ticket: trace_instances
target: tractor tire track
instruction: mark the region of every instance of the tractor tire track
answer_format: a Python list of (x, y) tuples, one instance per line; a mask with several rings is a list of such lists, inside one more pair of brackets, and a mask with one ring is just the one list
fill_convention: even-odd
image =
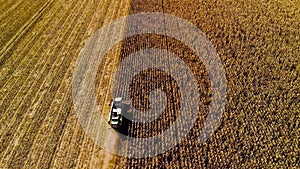
[(52, 0), (50, 0), (46, 2), (41, 8), (29, 21), (30, 22), (25, 23), (25, 25), (23, 25), (15, 35), (16, 36), (11, 37), (9, 41), (3, 46), (1, 44), (0, 57), (0, 65), (1, 67), (8, 58), (9, 58), (9, 54), (6, 54), (13, 49), (13, 44), (14, 44), (22, 38), (28, 31), (37, 21), (46, 9), (52, 4)]
[[(50, 88), (51, 86), (49, 83), (50, 78), (48, 77), (52, 74), (50, 74), (46, 71), (50, 71), (52, 69), (51, 67), (54, 67), (55, 63), (54, 65), (48, 63), (48, 67), (51, 66), (49, 70), (45, 67), (44, 66), (44, 70), (48, 70), (43, 72), (46, 74), (43, 76), (42, 75), (40, 76), (44, 78), (39, 79), (43, 81), (42, 82), (41, 84), (36, 83), (34, 84), (40, 86), (40, 90), (46, 87), (42, 87), (47, 83)], [(25, 119), (23, 119), (23, 122), (20, 123), (21, 118), (17, 118), (17, 122), (12, 123), (11, 121), (10, 123), (13, 127), (12, 129), (10, 126), (10, 132), (14, 133), (13, 132), (16, 128), (17, 124), (22, 125), (25, 121)], [(42, 100), (38, 99), (40, 98), (44, 98), (42, 97), (50, 90), (48, 89), (46, 90), (43, 91), (45, 92), (38, 92), (42, 95), (40, 97), (37, 95), (35, 96), (35, 100), (37, 100), (38, 102), (35, 101), (35, 105), (39, 105)], [(47, 58), (47, 62), (51, 61), (51, 60), (54, 62), (57, 61), (56, 62), (59, 60), (56, 61), (56, 58), (51, 58), (53, 59), (49, 60)], [(66, 29), (69, 30), (65, 33), (65, 38), (66, 38), (70, 35), (67, 32), (71, 30)], [(53, 51), (57, 53), (58, 54), (54, 54), (55, 57), (55, 55), (57, 56), (60, 51), (59, 52), (57, 48), (57, 51)], [(49, 80), (48, 84), (45, 80), (47, 80), (47, 76)], [(24, 106), (22, 106), (17, 109), (22, 108), (24, 109)], [(69, 29), (70, 28), (73, 26), (69, 25)], [(75, 20), (73, 17), (73, 24)], [(31, 114), (33, 115), (29, 115), (29, 117), (35, 115)], [(31, 92), (34, 90), (30, 90)], [(62, 61), (61, 58), (60, 61)], [(26, 106), (28, 106), (27, 103)], [(35, 109), (31, 110), (32, 111)], [(21, 112), (23, 111), (18, 111)], [(70, 16), (69, 18), (71, 18)], [(32, 85), (31, 87), (33, 87)], [(37, 87), (36, 89), (38, 89)], [(41, 107), (40, 105), (39, 107)], [(38, 108), (37, 106), (36, 108)], [(24, 128), (23, 126), (22, 128)], [(9, 135), (11, 135), (10, 133)], [(13, 140), (15, 140), (14, 138)], [(16, 117), (16, 114), (15, 115)], [(28, 118), (28, 115), (27, 116)], [(15, 125), (12, 125), (13, 124)]]

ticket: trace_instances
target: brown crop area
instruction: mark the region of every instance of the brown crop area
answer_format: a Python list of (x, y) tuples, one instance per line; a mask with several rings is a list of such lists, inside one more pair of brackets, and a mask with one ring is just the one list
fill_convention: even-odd
[[(190, 0), (85, 0), (79, 1), (55, 0), (37, 0), (32, 2), (24, 0), (0, 0), (0, 7), (0, 155), (0, 168), (299, 168), (300, 160), (300, 94), (300, 62), (300, 0), (247, 0), (243, 1), (221, 0), (194, 1)], [(201, 101), (199, 105), (200, 110), (196, 115), (197, 119), (187, 137), (171, 149), (156, 156), (138, 159), (113, 155), (98, 145), (87, 135), (79, 122), (74, 109), (72, 97), (72, 78), (79, 54), (89, 38), (101, 27), (120, 17), (141, 12), (158, 12), (170, 14), (187, 20), (199, 28), (208, 38), (220, 57), (224, 68), (227, 81), (227, 102), (219, 125), (209, 139), (202, 143), (198, 141), (200, 131), (208, 114), (208, 108), (211, 103), (211, 88), (207, 70), (202, 62), (190, 48), (174, 38), (155, 34), (143, 34), (125, 39), (110, 50), (103, 59), (98, 69), (96, 84), (96, 95), (101, 114), (107, 117), (112, 96), (111, 87), (118, 65), (131, 54), (138, 51), (151, 48), (164, 49), (174, 53), (188, 66), (196, 79)], [(149, 96), (153, 90), (159, 89), (167, 95), (167, 105), (162, 115), (154, 121), (144, 124), (135, 122), (129, 123), (126, 133), (131, 137), (150, 137), (161, 134), (172, 125), (177, 118), (181, 102), (179, 98), (183, 94), (178, 88), (178, 83), (172, 76), (158, 69), (149, 69), (141, 72), (133, 78), (129, 89), (132, 103), (137, 110), (144, 111), (150, 108)], [(105, 136), (105, 143), (114, 147), (122, 140), (112, 132)], [(121, 150), (130, 154), (132, 147), (123, 143)], [(155, 144), (148, 147), (158, 151), (165, 145)], [(186, 127), (186, 121), (182, 121), (176, 131)], [(174, 63), (166, 61), (164, 66), (171, 68)], [(139, 58), (130, 62), (139, 63)], [(155, 21), (148, 26), (155, 26)], [(161, 98), (155, 101), (161, 102)], [(121, 83), (125, 82), (118, 78)], [(171, 142), (175, 140), (165, 140)]]

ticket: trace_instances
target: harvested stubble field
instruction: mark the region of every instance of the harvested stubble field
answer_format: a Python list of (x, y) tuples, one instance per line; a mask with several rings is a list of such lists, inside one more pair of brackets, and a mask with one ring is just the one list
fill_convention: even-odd
[[(300, 2), (296, 0), (251, 1), (213, 0), (209, 1), (173, 0), (154, 1), (150, 0), (96, 0), (90, 1), (86, 0), (74, 2), (63, 0), (34, 1), (16, 0), (7, 1), (1, 0), (0, 30), (0, 117), (1, 130), (0, 147), (0, 168), (147, 168), (290, 168), (299, 168), (300, 158), (299, 152), (300, 128), (299, 74), (300, 70), (299, 58), (300, 48)], [(72, 104), (71, 83), (76, 60), (87, 39), (100, 27), (119, 17), (131, 14), (150, 11), (169, 13), (188, 20), (202, 30), (217, 50), (225, 69), (227, 81), (227, 99), (226, 108), (219, 126), (212, 136), (205, 142), (200, 144), (197, 139), (210, 103), (210, 84), (203, 64), (187, 46), (172, 38), (153, 34), (146, 34), (126, 39), (112, 49), (103, 60), (99, 68), (97, 78), (97, 99), (101, 108), (100, 113), (106, 114), (109, 110), (108, 104), (112, 96), (110, 89), (112, 78), (118, 64), (128, 55), (141, 49), (154, 48), (166, 49), (178, 55), (191, 69), (197, 81), (201, 98), (200, 110), (197, 121), (190, 132), (188, 137), (175, 147), (164, 153), (151, 158), (136, 159), (114, 156), (104, 151), (87, 136), (78, 122)], [(164, 114), (156, 121), (144, 125), (133, 123), (129, 125), (128, 135), (134, 137), (147, 137), (159, 134), (169, 127), (176, 118), (180, 104), (176, 81), (170, 75), (155, 69), (142, 72), (133, 79), (130, 89), (134, 106), (140, 110), (147, 110), (150, 106), (147, 99), (151, 91), (158, 88), (166, 92), (168, 103)], [(123, 151), (130, 151), (130, 147), (123, 146)]]

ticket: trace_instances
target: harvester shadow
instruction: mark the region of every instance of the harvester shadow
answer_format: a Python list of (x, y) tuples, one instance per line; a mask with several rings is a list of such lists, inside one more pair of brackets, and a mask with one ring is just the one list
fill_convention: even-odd
[(123, 118), (122, 124), (120, 128), (116, 129), (115, 130), (119, 132), (119, 133), (124, 135), (127, 136), (129, 135), (129, 128), (132, 124), (132, 121), (128, 119), (132, 119), (131, 116), (132, 118), (132, 114), (130, 112), (130, 106), (129, 106), (125, 104), (122, 109), (123, 109), (122, 112), (122, 120)]

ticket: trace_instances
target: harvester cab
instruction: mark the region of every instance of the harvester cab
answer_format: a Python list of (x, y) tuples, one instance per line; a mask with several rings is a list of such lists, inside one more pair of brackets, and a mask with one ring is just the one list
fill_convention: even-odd
[(111, 125), (112, 128), (117, 129), (121, 127), (122, 125), (122, 98), (120, 97), (116, 98), (112, 101), (111, 105), (110, 112), (108, 119), (108, 124)]

